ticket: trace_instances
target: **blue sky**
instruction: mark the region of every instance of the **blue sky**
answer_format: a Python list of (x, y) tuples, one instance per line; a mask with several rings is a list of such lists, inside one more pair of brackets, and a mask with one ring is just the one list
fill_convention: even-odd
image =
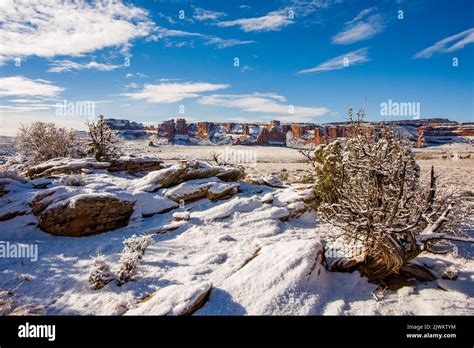
[(170, 118), (183, 117), (192, 120), (264, 122), (275, 118), (285, 122), (329, 122), (344, 121), (346, 107), (366, 107), (368, 120), (412, 119), (413, 115), (381, 115), (381, 102), (419, 103), (422, 118), (444, 117), (463, 122), (474, 121), (474, 2), (467, 0), (383, 1), (320, 0), (264, 1), (121, 1), (68, 2), (43, 4), (38, 0), (27, 6), (4, 0), (0, 6), (0, 134), (13, 134), (20, 123), (42, 120), (82, 129), (89, 115), (77, 110), (66, 115), (58, 113), (57, 102), (75, 106), (85, 101), (96, 103), (94, 113), (103, 113), (106, 117), (123, 118), (148, 123), (157, 123)]

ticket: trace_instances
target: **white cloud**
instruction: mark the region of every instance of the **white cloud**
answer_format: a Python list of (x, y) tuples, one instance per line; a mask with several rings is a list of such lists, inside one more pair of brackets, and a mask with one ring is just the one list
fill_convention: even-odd
[(330, 110), (325, 107), (312, 107), (296, 106), (286, 103), (286, 98), (280, 95), (272, 93), (255, 93), (253, 94), (229, 95), (221, 94), (215, 94), (201, 97), (198, 101), (199, 104), (206, 105), (211, 105), (242, 110), (248, 112), (266, 113), (271, 114), (267, 117), (274, 118), (277, 113), (280, 120), (290, 120), (310, 118), (320, 116), (327, 114)]
[(75, 62), (68, 60), (63, 60), (59, 61), (54, 61), (51, 65), (53, 66), (47, 72), (60, 72), (76, 70), (90, 69), (102, 71), (111, 71), (116, 69), (120, 67), (119, 65), (105, 64), (92, 61), (85, 63), (81, 63)]
[[(360, 64), (369, 61), (368, 54), (368, 48), (361, 48), (328, 60), (312, 68), (298, 71), (298, 74), (309, 74), (340, 69)], [(347, 62), (347, 64), (344, 63)]]
[(357, 22), (363, 20), (366, 16), (374, 11), (374, 8), (372, 7), (363, 10), (359, 12), (359, 14), (350, 21), (345, 24), (352, 24)]
[[(253, 41), (247, 40), (229, 39), (225, 39), (218, 37), (194, 32), (190, 32), (179, 30), (169, 29), (162, 27), (156, 27), (154, 30), (155, 34), (151, 35), (148, 39), (153, 41), (164, 40), (171, 38), (195, 38), (199, 39), (203, 41), (205, 45), (214, 45), (219, 48), (224, 48), (231, 47), (236, 45), (240, 45), (253, 43)], [(170, 47), (175, 47), (192, 46), (192, 42), (187, 42), (183, 41), (179, 42), (165, 41), (165, 44)]]
[(211, 20), (215, 20), (221, 17), (227, 16), (227, 14), (223, 12), (211, 11), (196, 7), (195, 9), (194, 7), (194, 14), (193, 18), (199, 21)]
[(280, 10), (271, 12), (266, 15), (261, 17), (247, 18), (243, 18), (235, 20), (227, 21), (222, 21), (217, 23), (218, 26), (223, 27), (240, 26), (241, 29), (246, 32), (257, 31), (272, 31), (279, 30), (283, 27), (287, 26), (293, 22), (289, 17), (285, 10)]
[(200, 82), (186, 82), (182, 83), (171, 83), (149, 84), (145, 84), (141, 91), (132, 93), (121, 94), (134, 100), (144, 100), (150, 103), (172, 103), (180, 101), (186, 98), (195, 98), (200, 96), (199, 93), (217, 90), (227, 88), (231, 85), (225, 84), (215, 84)]
[(162, 13), (158, 13), (158, 16), (161, 18), (163, 18), (168, 21), (168, 23), (172, 24), (176, 24), (176, 22), (173, 18)]
[(72, 56), (80, 56), (86, 53), (109, 47), (117, 47), (127, 50), (132, 40), (148, 35), (153, 26), (146, 11), (142, 9), (129, 4), (124, 4), (120, 1), (98, 0), (93, 2), (79, 1), (64, 1), (58, 0), (40, 1), (1, 0), (0, 5), (0, 55), (3, 60), (29, 56), (50, 57), (65, 55)]
[(431, 57), (434, 53), (443, 53), (452, 52), (464, 48), (465, 45), (472, 43), (474, 43), (474, 27), (467, 30), (451, 36), (437, 42), (433, 45), (421, 51), (417, 52), (414, 56), (414, 58), (427, 58)]
[(33, 80), (27, 78), (22, 76), (12, 76), (10, 77), (6, 77), (0, 78), (0, 96), (4, 97), (13, 96), (26, 96), (45, 97), (54, 98), (65, 89), (52, 84), (48, 81), (39, 79)]
[(9, 100), (9, 102), (14, 103), (26, 103), (30, 104), (31, 103), (40, 103), (44, 102), (42, 100), (32, 99), (23, 99), (19, 98), (21, 99), (15, 99)]
[(215, 45), (219, 48), (224, 48), (231, 47), (237, 45), (241, 45), (253, 43), (253, 41), (248, 40), (228, 39), (224, 39), (217, 37), (209, 37), (205, 43), (207, 45)]
[(336, 35), (332, 39), (332, 43), (337, 44), (349, 44), (360, 41), (368, 39), (381, 32), (384, 28), (382, 21), (382, 17), (378, 14), (368, 15), (374, 11), (374, 8), (369, 8), (362, 11), (355, 17), (350, 21), (346, 23), (344, 30)]
[(37, 111), (48, 110), (53, 108), (57, 105), (55, 104), (40, 103), (36, 104), (26, 105), (0, 105), (0, 110), (5, 110), (11, 112), (28, 112)]
[(135, 83), (131, 82), (133, 83), (127, 84), (124, 86), (126, 88), (135, 89), (140, 87), (140, 85), (136, 83)]
[(205, 35), (204, 34), (171, 29), (166, 28), (162, 27), (155, 27), (154, 30), (154, 34), (153, 34), (149, 36), (149, 40), (156, 41), (166, 38), (171, 37), (202, 37)]
[(125, 74), (125, 78), (129, 78), (134, 77), (144, 78), (148, 77), (148, 75), (138, 72), (134, 74), (133, 73), (129, 73)]

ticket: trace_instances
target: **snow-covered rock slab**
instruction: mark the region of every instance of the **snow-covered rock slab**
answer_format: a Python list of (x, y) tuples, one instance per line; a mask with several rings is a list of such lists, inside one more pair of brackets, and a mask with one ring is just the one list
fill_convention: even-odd
[(133, 197), (136, 201), (134, 208), (134, 217), (140, 215), (145, 218), (150, 217), (156, 214), (162, 214), (167, 212), (178, 207), (180, 205), (174, 201), (162, 196), (162, 195), (143, 192), (134, 195)]
[(189, 160), (167, 168), (152, 172), (140, 179), (135, 180), (134, 184), (136, 188), (145, 191), (152, 192), (162, 188), (174, 186), (186, 181), (207, 178), (216, 177), (224, 181), (237, 181), (242, 177), (243, 171), (238, 168), (218, 166), (214, 166), (207, 163), (193, 160)]
[(151, 297), (148, 301), (141, 303), (135, 308), (128, 311), (125, 315), (192, 315), (200, 306), (204, 305), (212, 289), (212, 284), (209, 282), (205, 282), (193, 285), (171, 285), (160, 290)]
[(210, 187), (214, 185), (214, 182), (202, 182), (200, 179), (195, 181), (191, 181), (185, 182), (173, 188), (166, 191), (165, 196), (177, 202), (183, 201), (188, 202), (197, 200), (203, 198), (205, 198)]
[(215, 200), (220, 199), (226, 197), (232, 196), (238, 193), (238, 192), (240, 185), (239, 183), (216, 183), (210, 187), (207, 193), (207, 198), (211, 200)]
[[(195, 314), (200, 315), (227, 315), (231, 314), (268, 315), (292, 313), (293, 305), (300, 305), (306, 301), (308, 312), (318, 298), (307, 289), (313, 282), (317, 282), (319, 274), (325, 270), (321, 264), (319, 255), (323, 253), (323, 246), (318, 240), (295, 240), (262, 247), (257, 256), (247, 263), (238, 271), (219, 284), (215, 285), (208, 302)], [(305, 307), (299, 309), (304, 311)]]
[(66, 157), (62, 158), (55, 158), (37, 165), (29, 168), (26, 173), (27, 176), (33, 179), (53, 175), (63, 174), (80, 173), (84, 169), (107, 169), (111, 164), (107, 162), (99, 162), (94, 158), (85, 158), (77, 159)]
[(188, 202), (197, 200), (203, 198), (207, 198), (211, 200), (215, 200), (234, 195), (238, 193), (239, 183), (229, 183), (221, 182), (218, 178), (214, 178), (193, 180), (182, 183), (166, 191), (165, 196), (177, 202), (183, 201)]
[(123, 156), (115, 160), (111, 161), (110, 166), (108, 169), (111, 172), (126, 171), (132, 173), (147, 171), (154, 171), (159, 170), (165, 167), (164, 162), (160, 158), (150, 157), (139, 157)]
[(28, 183), (22, 183), (18, 181), (6, 178), (0, 180), (0, 193), (3, 192), (3, 195), (0, 194), (0, 221), (4, 221), (12, 219), (18, 216), (26, 215), (30, 211), (30, 207), (28, 203), (28, 199), (32, 193), (32, 186)]
[(260, 178), (258, 177), (250, 177), (249, 181), (253, 184), (258, 185), (264, 185), (276, 188), (284, 188), (286, 187), (281, 180), (281, 179), (276, 176), (272, 175), (272, 176)]
[(201, 212), (196, 212), (191, 214), (192, 218), (193, 217), (201, 218), (206, 221), (211, 221), (221, 219), (228, 217), (237, 212), (250, 212), (256, 209), (262, 205), (259, 198), (256, 196), (252, 197), (236, 197), (224, 203), (211, 208)]

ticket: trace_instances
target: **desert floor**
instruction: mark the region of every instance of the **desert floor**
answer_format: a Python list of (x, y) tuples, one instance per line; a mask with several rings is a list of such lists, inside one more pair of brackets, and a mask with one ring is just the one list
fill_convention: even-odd
[[(258, 176), (262, 175), (279, 174), (283, 171), (287, 171), (291, 176), (311, 171), (311, 167), (306, 158), (295, 149), (284, 147), (250, 146), (196, 146), (176, 145), (148, 146), (149, 140), (138, 140), (134, 141), (126, 141), (124, 145), (125, 151), (133, 154), (159, 157), (171, 163), (184, 159), (194, 158), (213, 162), (213, 155), (226, 155), (232, 158), (235, 152), (240, 159), (256, 159), (256, 163), (238, 163), (245, 167), (247, 173)], [(439, 175), (439, 186), (444, 187), (453, 187), (466, 191), (474, 192), (474, 144), (457, 143), (420, 149), (414, 149), (423, 177), (429, 173), (431, 166), (434, 166), (436, 174)]]

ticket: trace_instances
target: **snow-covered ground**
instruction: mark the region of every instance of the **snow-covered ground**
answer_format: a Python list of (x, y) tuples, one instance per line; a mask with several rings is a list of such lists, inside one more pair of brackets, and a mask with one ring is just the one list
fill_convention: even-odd
[[(138, 201), (128, 226), (110, 232), (84, 237), (53, 236), (38, 229), (36, 216), (28, 213), (0, 223), (1, 240), (12, 244), (19, 243), (38, 246), (38, 260), (0, 258), (0, 290), (14, 289), (26, 278), (11, 296), (3, 297), (4, 308), (6, 299), (15, 301), (14, 307), (28, 306), (50, 315), (101, 315), (171, 315), (186, 312), (196, 300), (205, 296), (202, 307), (192, 311), (195, 315), (326, 315), (387, 314), (474, 315), (474, 249), (460, 243), (458, 256), (422, 254), (417, 261), (439, 270), (454, 265), (460, 272), (457, 280), (438, 279), (430, 282), (411, 281), (410, 285), (396, 291), (374, 292), (378, 287), (356, 273), (330, 273), (321, 265), (322, 241), (335, 232), (332, 227), (319, 221), (315, 211), (309, 211), (299, 216), (291, 216), (291, 207), (301, 200), (305, 187), (293, 184), (283, 189), (241, 182), (238, 194), (226, 199), (214, 201), (205, 198), (179, 206), (170, 202), (171, 211), (146, 217), (158, 200), (169, 200), (165, 193), (174, 189), (161, 189), (153, 193), (143, 191), (145, 179), (119, 173), (111, 174), (103, 170), (94, 170), (85, 176), (85, 186), (62, 188), (68, 192), (81, 189), (85, 192), (100, 190)], [(102, 253), (115, 272), (123, 249), (122, 241), (134, 235), (152, 235), (152, 242), (139, 262), (138, 271), (133, 280), (120, 286), (113, 281), (101, 289), (93, 290), (88, 282), (92, 257)], [(259, 161), (256, 166), (247, 165), (252, 174), (265, 175), (285, 169), (308, 169), (303, 159), (294, 150), (283, 148), (257, 147)], [(441, 164), (440, 174), (453, 172), (457, 174), (445, 182), (473, 191), (472, 158), (455, 161), (439, 159), (419, 160), (424, 171), (434, 162)], [(145, 154), (158, 156), (168, 162), (188, 157), (207, 158), (220, 149), (216, 147), (169, 146), (165, 147), (143, 147)], [(26, 202), (33, 198), (31, 190), (20, 186), (13, 199), (7, 195), (0, 197), (0, 214), (7, 200), (17, 199)], [(163, 227), (171, 224), (178, 228), (164, 232)], [(173, 214), (183, 220), (173, 223)], [(189, 221), (186, 215), (175, 213), (189, 211)], [(149, 149), (158, 153), (145, 153)], [(55, 186), (63, 185), (58, 181)]]

